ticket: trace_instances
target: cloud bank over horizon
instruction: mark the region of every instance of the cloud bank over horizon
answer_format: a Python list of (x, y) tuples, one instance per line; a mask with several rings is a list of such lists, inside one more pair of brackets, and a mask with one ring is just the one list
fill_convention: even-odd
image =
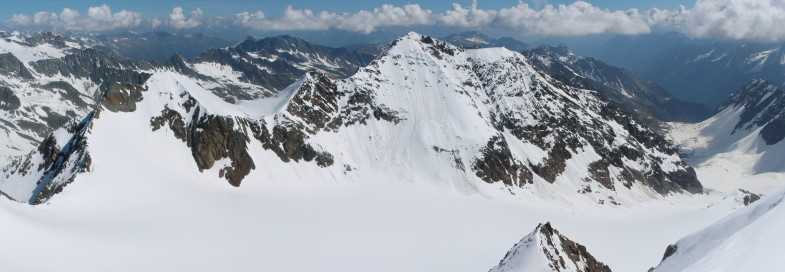
[(280, 16), (271, 17), (261, 10), (240, 12), (231, 17), (209, 16), (200, 8), (187, 11), (180, 7), (174, 7), (167, 17), (147, 17), (139, 12), (124, 10), (113, 13), (108, 5), (90, 7), (85, 14), (65, 7), (60, 13), (42, 11), (31, 15), (17, 14), (4, 22), (7, 26), (47, 28), (76, 31), (108, 31), (122, 29), (168, 29), (184, 30), (196, 28), (235, 28), (262, 31), (339, 30), (368, 34), (386, 27), (440, 26), (473, 29), (496, 29), (513, 31), (525, 36), (553, 37), (562, 36), (577, 36), (593, 34), (646, 34), (658, 29), (679, 31), (696, 37), (764, 42), (785, 41), (785, 2), (785, 0), (698, 0), (692, 8), (681, 7), (675, 10), (659, 9), (640, 11), (636, 9), (622, 10), (611, 10), (599, 8), (586, 1), (576, 1), (567, 5), (534, 4), (535, 8), (523, 2), (509, 8), (493, 9), (478, 9), (476, 0), (469, 6), (453, 4), (451, 8), (439, 13), (423, 8), (416, 3), (399, 6), (384, 4), (372, 10), (362, 10), (352, 13), (297, 9), (289, 5)]

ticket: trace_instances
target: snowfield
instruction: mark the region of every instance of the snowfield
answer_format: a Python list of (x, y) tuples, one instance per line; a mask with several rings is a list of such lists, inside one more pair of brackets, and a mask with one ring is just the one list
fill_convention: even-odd
[(737, 211), (704, 229), (679, 240), (676, 244), (676, 252), (661, 263), (655, 271), (766, 271), (778, 271), (785, 267), (785, 261), (782, 257), (782, 250), (785, 243), (785, 236), (781, 233), (785, 225), (785, 208), (781, 205), (785, 195), (785, 191), (780, 191), (751, 205), (745, 209)]
[[(705, 153), (708, 159), (695, 165), (706, 194), (670, 193), (664, 196), (636, 182), (626, 188), (618, 178), (609, 182), (619, 185), (612, 190), (593, 183), (593, 194), (579, 195), (586, 182), (588, 164), (602, 157), (587, 145), (565, 162), (565, 172), (549, 183), (537, 175), (532, 183), (518, 187), (480, 181), (473, 171), (456, 171), (458, 158), (476, 159), (494, 133), (490, 106), (527, 122), (546, 115), (531, 108), (560, 111), (571, 105), (603, 106), (584, 89), (566, 93), (525, 63), (524, 56), (501, 48), (469, 51), (424, 51), (417, 34), (411, 34), (374, 68), (362, 68), (355, 77), (337, 83), (337, 90), (382, 90), (366, 98), (377, 104), (355, 104), (361, 111), (384, 105), (405, 119), (400, 123), (369, 118), (368, 124), (323, 131), (305, 140), (318, 151), (333, 152), (335, 164), (325, 168), (311, 161), (286, 161), (254, 139), (245, 142), (255, 168), (234, 188), (222, 176), (236, 162), (228, 158), (217, 159), (212, 167), (201, 170), (185, 140), (178, 139), (173, 125), (163, 125), (153, 131), (150, 123), (167, 109), (182, 116), (184, 124), (210, 114), (235, 120), (260, 119), (269, 127), (284, 121), (303, 121), (305, 114), (294, 115), (287, 109), (298, 91), (320, 96), (311, 74), (272, 97), (230, 104), (187, 76), (157, 70), (146, 83), (143, 98), (131, 112), (114, 112), (103, 107), (89, 122), (84, 151), (91, 158), (87, 173), (67, 172), (76, 178), (47, 203), (34, 206), (13, 201), (0, 201), (0, 268), (5, 271), (486, 271), (499, 264), (507, 251), (544, 221), (553, 223), (563, 235), (585, 246), (594, 257), (616, 271), (644, 271), (658, 265), (667, 246), (677, 241), (709, 262), (722, 256), (700, 247), (695, 231), (716, 228), (712, 223), (734, 212), (722, 222), (732, 222), (738, 229), (722, 230), (714, 241), (731, 248), (738, 243), (733, 233), (762, 228), (781, 210), (775, 197), (750, 206), (758, 220), (749, 224), (739, 222), (751, 209), (745, 207), (738, 188), (773, 196), (785, 183), (780, 173), (758, 173), (721, 152)], [(15, 179), (18, 172), (5, 175), (0, 187), (11, 199), (35, 199), (36, 179)], [(509, 138), (511, 153), (530, 164), (539, 163), (548, 152), (505, 131), (501, 137)], [(608, 121), (607, 128), (615, 133), (607, 145), (637, 144), (619, 123)], [(665, 172), (683, 167), (677, 155), (660, 154), (650, 147), (645, 155), (657, 158)], [(576, 106), (576, 121), (594, 121), (600, 114)], [(692, 139), (700, 136), (700, 129), (673, 130), (674, 139)], [(487, 94), (471, 66), (484, 67), (483, 82), (494, 82), (494, 92)], [(648, 169), (647, 160), (632, 161), (626, 158), (623, 165), (640, 170)], [(63, 129), (53, 135), (60, 146), (72, 139)], [(545, 103), (529, 92), (534, 84), (544, 90), (539, 94), (553, 99)], [(679, 268), (692, 261), (678, 256), (679, 250), (672, 260)], [(598, 202), (615, 195), (620, 205)], [(33, 174), (49, 175), (33, 166)], [(343, 95), (336, 104), (352, 99)], [(311, 99), (297, 102), (310, 107)], [(521, 80), (500, 80), (512, 75)], [(233, 129), (244, 129), (238, 120)], [(775, 235), (773, 228), (761, 233)], [(472, 113), (458, 107), (478, 109)], [(782, 240), (769, 240), (773, 247)]]
[[(207, 179), (196, 171), (174, 173), (158, 169), (172, 167), (197, 167), (187, 158), (145, 156), (145, 150), (162, 150), (182, 147), (174, 143), (168, 146), (146, 146), (155, 135), (145, 135), (110, 152), (126, 155), (119, 165), (134, 163), (139, 167), (120, 169), (96, 169), (67, 187), (68, 193), (59, 195), (48, 204), (34, 206), (8, 201), (0, 202), (0, 210), (3, 246), (0, 250), (0, 261), (7, 270), (154, 271), (188, 270), (341, 271), (486, 271), (496, 265), (508, 249), (541, 222), (550, 221), (566, 236), (586, 246), (593, 255), (616, 271), (643, 271), (658, 264), (665, 246), (729, 213), (727, 209), (706, 208), (713, 196), (656, 201), (643, 206), (625, 208), (605, 207), (572, 207), (527, 196), (513, 197), (501, 193), (490, 196), (464, 193), (427, 182), (405, 182), (380, 175), (363, 176), (347, 181), (312, 180), (299, 183), (284, 182), (278, 177), (256, 177), (239, 189)], [(271, 160), (269, 168), (290, 167)], [(94, 152), (95, 159), (108, 155)]]

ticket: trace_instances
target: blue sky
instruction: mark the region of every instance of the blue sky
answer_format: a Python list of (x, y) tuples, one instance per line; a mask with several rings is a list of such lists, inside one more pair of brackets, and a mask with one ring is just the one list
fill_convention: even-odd
[[(90, 7), (106, 4), (110, 6), (113, 11), (127, 10), (136, 11), (151, 16), (165, 16), (175, 7), (180, 6), (187, 10), (201, 8), (208, 16), (230, 16), (243, 11), (252, 11), (261, 10), (272, 16), (278, 16), (289, 4), (299, 9), (310, 9), (316, 11), (355, 12), (361, 9), (369, 10), (385, 4), (391, 4), (399, 6), (415, 2), (425, 9), (436, 11), (443, 11), (449, 9), (454, 2), (466, 6), (470, 5), (471, 1), (430, 0), (426, 1), (410, 1), (400, 0), (378, 1), (349, 0), (335, 1), (306, 0), (288, 1), (230, 0), (219, 1), (153, 0), (78, 0), (74, 1), (54, 0), (35, 1), (11, 1), (4, 3), (0, 13), (0, 18), (9, 19), (14, 14), (32, 14), (42, 11), (60, 12), (64, 8), (70, 8), (79, 11), (83, 11)], [(642, 10), (647, 10), (654, 7), (661, 9), (676, 9), (680, 4), (690, 8), (695, 1), (675, 0), (660, 0), (656, 1), (644, 0), (589, 0), (592, 4), (601, 8), (614, 10), (636, 8)], [(478, 8), (489, 9), (497, 9), (510, 7), (517, 4), (518, 0), (505, 0), (485, 1), (479, 0)], [(574, 2), (569, 0), (551, 0), (547, 3), (556, 5), (561, 4), (568, 4)], [(529, 0), (524, 2), (534, 6), (546, 1), (533, 1)]]

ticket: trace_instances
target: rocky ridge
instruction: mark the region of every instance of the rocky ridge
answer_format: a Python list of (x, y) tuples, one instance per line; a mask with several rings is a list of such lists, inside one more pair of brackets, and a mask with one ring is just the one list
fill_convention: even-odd
[(499, 264), (490, 270), (490, 272), (513, 272), (536, 271), (573, 272), (610, 272), (611, 270), (608, 266), (598, 260), (589, 253), (585, 246), (573, 241), (561, 234), (549, 222), (547, 223), (538, 225), (535, 230), (522, 239), (509, 250)]
[[(127, 115), (146, 120), (149, 133), (164, 133), (188, 147), (199, 171), (214, 171), (233, 186), (239, 186), (260, 164), (312, 162), (326, 173), (336, 168), (366, 171), (385, 171), (404, 179), (443, 180), (456, 186), (477, 187), (478, 183), (501, 184), (512, 192), (545, 186), (559, 189), (561, 197), (583, 194), (587, 200), (600, 204), (620, 204), (675, 193), (700, 193), (702, 188), (693, 171), (678, 158), (673, 147), (659, 135), (634, 121), (630, 116), (606, 102), (596, 92), (570, 87), (533, 68), (524, 55), (500, 48), (464, 50), (426, 36), (410, 33), (394, 42), (384, 55), (345, 80), (334, 81), (325, 75), (310, 73), (272, 97), (231, 104), (202, 85), (199, 78), (165, 71), (154, 72), (142, 85), (130, 84), (110, 88), (96, 115), (111, 118)], [(275, 154), (278, 162), (263, 159), (265, 152)], [(0, 183), (0, 191), (8, 191), (7, 187)], [(9, 167), (5, 172), (16, 171), (17, 167)], [(91, 147), (88, 132), (87, 154)], [(45, 156), (40, 152), (32, 157)]]

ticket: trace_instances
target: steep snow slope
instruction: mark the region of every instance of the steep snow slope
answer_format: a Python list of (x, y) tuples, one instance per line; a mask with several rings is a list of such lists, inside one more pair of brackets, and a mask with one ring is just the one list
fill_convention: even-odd
[[(564, 227), (560, 230), (591, 248), (594, 255), (614, 268), (637, 271), (653, 266), (664, 245), (726, 214), (725, 207), (704, 207), (717, 196), (680, 194), (700, 191), (701, 187), (665, 141), (604, 102), (594, 92), (564, 87), (533, 69), (522, 55), (502, 49), (463, 50), (413, 33), (398, 40), (384, 56), (350, 78), (336, 82), (314, 72), (272, 97), (231, 104), (200, 84), (200, 80), (159, 68), (141, 85), (118, 86), (95, 112), (55, 133), (46, 143), (1, 171), (0, 191), (21, 202), (49, 204), (33, 206), (7, 201), (0, 203), (5, 247), (0, 248), (0, 265), (10, 268), (90, 270), (256, 269), (273, 271), (356, 270), (393, 271), (483, 271), (493, 266), (526, 229), (546, 220)], [(96, 256), (89, 263), (83, 256)]]
[(785, 208), (781, 204), (785, 195), (785, 191), (781, 191), (770, 196), (764, 198), (748, 207), (735, 212), (706, 228), (681, 239), (667, 252), (664, 261), (653, 271), (780, 271), (785, 264), (785, 260), (781, 258), (782, 250), (785, 239), (782, 230), (785, 226)]
[[(649, 200), (665, 194), (684, 192), (696, 193), (702, 190), (692, 169), (684, 164), (666, 141), (602, 100), (594, 92), (566, 87), (536, 72), (521, 54), (498, 48), (465, 51), (412, 32), (396, 41), (384, 57), (363, 68), (354, 76), (336, 84), (317, 74), (308, 74), (296, 84), (270, 98), (235, 104), (226, 103), (188, 77), (170, 72), (157, 72), (140, 88), (129, 86), (129, 93), (137, 92), (139, 103), (121, 89), (117, 101), (105, 101), (104, 107), (122, 117), (99, 110), (96, 117), (144, 120), (146, 125), (128, 125), (126, 130), (151, 130), (168, 134), (190, 148), (199, 171), (212, 170), (236, 187), (267, 158), (277, 158), (284, 162), (311, 161), (323, 170), (315, 179), (353, 171), (382, 171), (404, 180), (426, 179), (473, 192), (478, 183), (504, 183), (510, 192), (525, 191), (541, 197), (559, 199), (569, 203), (575, 201), (574, 195), (581, 194), (579, 202), (622, 204)], [(7, 175), (36, 176), (47, 176), (48, 159), (35, 159), (61, 156), (66, 144), (60, 140), (48, 149), (41, 148), (3, 170)], [(112, 147), (94, 147), (92, 131), (85, 133), (87, 150)], [(19, 191), (5, 187), (18, 181), (0, 182), (1, 191)], [(33, 165), (40, 173), (30, 174), (28, 161), (42, 161)], [(16, 200), (32, 199), (39, 196), (11, 195)]]
[(785, 93), (774, 85), (764, 80), (754, 80), (735, 93), (721, 105), (716, 115), (700, 123), (694, 124), (672, 123), (671, 138), (680, 145), (686, 161), (698, 168), (701, 179), (707, 186), (727, 193), (741, 187), (758, 193), (771, 193), (782, 187), (785, 183), (779, 182), (784, 177), (785, 167), (781, 162), (785, 158), (784, 125)]
[(533, 232), (526, 236), (511, 249), (500, 262), (499, 264), (490, 270), (490, 272), (548, 272), (553, 271), (576, 272), (594, 272), (611, 271), (608, 266), (598, 261), (588, 252), (584, 246), (574, 242), (562, 235), (548, 223), (538, 225)]

